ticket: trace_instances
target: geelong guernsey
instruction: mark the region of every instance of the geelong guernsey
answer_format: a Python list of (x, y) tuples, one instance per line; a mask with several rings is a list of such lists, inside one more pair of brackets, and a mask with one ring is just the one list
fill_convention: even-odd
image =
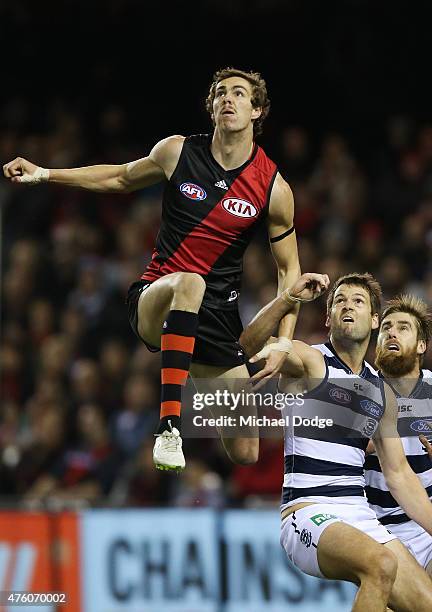
[[(394, 389), (398, 405), (398, 430), (408, 462), (421, 481), (432, 501), (432, 462), (418, 437), (421, 433), (432, 440), (432, 426), (427, 423), (432, 421), (432, 371), (423, 369), (421, 373), (418, 382), (409, 397), (403, 397)], [(390, 493), (383, 476), (377, 455), (373, 454), (366, 458), (365, 468), (366, 492), (370, 506), (376, 513), (381, 523), (392, 528), (411, 520), (405, 513)]]
[[(284, 431), (284, 479), (282, 495), (282, 510), (299, 502), (336, 503), (356, 503), (365, 496), (364, 464), (365, 452), (369, 439), (376, 430), (385, 408), (385, 400), (383, 382), (373, 368), (365, 362), (360, 375), (354, 374), (348, 366), (338, 357), (331, 343), (313, 346), (324, 355), (326, 370), (325, 377), (317, 387), (305, 395), (305, 405), (293, 409), (297, 415), (326, 417), (333, 420), (334, 426), (322, 429), (299, 426), (294, 427), (292, 419)], [(284, 416), (288, 416), (288, 409), (284, 409)]]
[(237, 308), (237, 299), (240, 289), (243, 255), (258, 225), (266, 216), (273, 185), (278, 169), (260, 147), (255, 144), (250, 158), (239, 168), (227, 171), (215, 160), (211, 152), (211, 135), (194, 135), (185, 139), (177, 167), (165, 187), (162, 206), (162, 220), (151, 262), (141, 278), (151, 282), (167, 274), (180, 271), (197, 273), (204, 277), (207, 287), (203, 302), (207, 306), (225, 310)]

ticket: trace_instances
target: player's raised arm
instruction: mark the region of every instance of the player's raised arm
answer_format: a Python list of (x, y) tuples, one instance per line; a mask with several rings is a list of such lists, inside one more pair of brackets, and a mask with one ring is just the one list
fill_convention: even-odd
[(385, 480), (390, 492), (408, 516), (432, 535), (432, 505), (421, 482), (408, 463), (397, 429), (397, 412), (398, 408), (396, 399), (390, 388), (386, 384), (386, 409), (373, 440)]
[[(285, 289), (282, 294), (261, 310), (246, 328), (239, 341), (250, 350), (255, 347), (262, 347), (271, 334), (271, 330), (278, 324), (281, 318), (292, 312), (300, 302), (312, 301), (318, 297), (328, 288), (329, 282), (328, 276), (314, 273), (304, 273), (289, 289)], [(275, 375), (275, 363), (278, 362), (278, 371), (293, 378), (308, 376), (314, 378), (319, 378), (323, 375), (322, 366), (323, 361), (321, 353), (305, 344), (297, 341), (293, 342), (283, 336), (268, 344), (249, 360), (255, 362), (261, 359), (267, 360), (265, 367), (252, 377), (251, 381), (257, 389), (269, 379)]]
[(258, 313), (246, 327), (240, 337), (240, 343), (248, 356), (256, 354), (264, 345), (277, 329), (282, 319), (293, 312), (296, 311), (299, 303), (315, 300), (318, 297), (328, 288), (329, 282), (329, 277), (325, 275), (313, 273), (305, 273), (298, 278), (291, 286), (283, 290), (281, 294), (261, 309)]
[[(287, 288), (292, 286), (300, 275), (300, 267), (298, 255), (296, 235), (294, 225), (294, 200), (292, 192), (288, 184), (281, 175), (277, 173), (270, 200), (268, 222), (268, 232), (272, 253), (276, 263), (278, 272), (278, 296)], [(278, 335), (292, 338), (298, 313), (298, 306), (285, 316), (280, 322)]]
[(35, 184), (46, 182), (81, 188), (97, 192), (113, 192), (126, 193), (152, 185), (162, 181), (166, 178), (169, 179), (177, 164), (183, 144), (184, 138), (180, 136), (172, 136), (157, 143), (148, 156), (126, 164), (112, 165), (98, 165), (68, 169), (49, 169), (43, 168), (23, 158), (19, 157), (3, 166), (3, 170), (5, 177), (16, 183)]

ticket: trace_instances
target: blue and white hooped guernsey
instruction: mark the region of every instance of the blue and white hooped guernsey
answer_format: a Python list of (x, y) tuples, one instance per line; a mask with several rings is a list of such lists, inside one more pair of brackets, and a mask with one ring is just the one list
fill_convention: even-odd
[[(361, 374), (357, 375), (338, 357), (331, 342), (312, 346), (323, 354), (326, 367), (325, 377), (315, 388), (306, 394), (304, 406), (295, 408), (295, 414), (331, 418), (334, 426), (323, 429), (316, 429), (294, 426), (292, 417), (284, 430), (284, 476), (281, 511), (299, 502), (336, 503), (353, 504), (366, 503), (364, 471), (365, 451), (369, 440), (376, 430), (385, 409), (384, 385), (377, 372), (365, 361)], [(283, 412), (285, 417), (292, 415), (293, 409), (286, 407)]]
[[(421, 481), (432, 502), (432, 462), (418, 437), (421, 433), (432, 440), (432, 428), (429, 424), (432, 420), (432, 371), (423, 369), (417, 383), (409, 397), (403, 397), (394, 389), (398, 405), (398, 430), (408, 462)], [(380, 522), (394, 530), (395, 526), (407, 523), (411, 520), (405, 513), (390, 493), (382, 473), (378, 458), (375, 453), (366, 457), (365, 468), (366, 492), (370, 506), (375, 511)]]

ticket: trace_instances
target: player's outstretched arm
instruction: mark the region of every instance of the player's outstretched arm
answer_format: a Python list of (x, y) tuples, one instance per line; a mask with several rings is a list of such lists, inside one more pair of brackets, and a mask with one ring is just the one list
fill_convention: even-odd
[[(311, 301), (315, 299), (325, 291), (329, 284), (329, 276), (313, 273), (305, 273), (296, 280), (290, 289), (286, 289), (267, 306), (262, 309), (244, 331), (240, 338), (240, 342), (247, 352), (263, 346), (282, 316), (289, 315), (300, 302)], [(280, 373), (290, 377), (299, 378), (305, 376), (317, 378), (322, 376), (322, 358), (321, 353), (303, 343), (296, 343), (297, 347), (303, 346), (300, 356), (290, 340), (282, 335), (275, 341), (268, 344), (250, 359), (252, 363), (265, 358), (265, 366), (251, 378), (251, 382), (257, 390), (271, 378)], [(308, 358), (310, 354), (312, 360), (311, 364), (305, 363), (303, 357)], [(317, 358), (319, 362), (317, 369), (316, 364)]]
[(403, 446), (397, 431), (397, 401), (391, 389), (386, 385), (386, 408), (378, 429), (373, 439), (375, 448), (380, 462), (383, 474), (390, 492), (408, 516), (422, 527), (432, 535), (432, 505), (421, 482), (409, 465), (404, 452)]
[(295, 280), (289, 288), (284, 289), (279, 296), (263, 307), (247, 326), (240, 336), (240, 343), (248, 356), (256, 354), (264, 345), (277, 329), (282, 319), (287, 315), (296, 311), (299, 303), (304, 302), (312, 301), (319, 297), (329, 287), (329, 277), (325, 275), (313, 273), (305, 273)]
[(165, 179), (169, 179), (177, 164), (181, 151), (184, 139), (180, 136), (172, 136), (157, 143), (148, 156), (127, 164), (113, 165), (98, 165), (68, 169), (49, 169), (43, 168), (23, 158), (19, 157), (3, 166), (4, 176), (15, 183), (32, 184), (38, 184), (46, 182), (81, 188), (97, 192), (111, 192), (126, 193), (158, 183)]

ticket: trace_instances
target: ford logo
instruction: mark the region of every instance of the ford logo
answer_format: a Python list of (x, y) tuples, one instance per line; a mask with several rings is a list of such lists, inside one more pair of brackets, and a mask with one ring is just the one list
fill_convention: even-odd
[(374, 402), (370, 400), (365, 399), (360, 401), (360, 404), (362, 408), (366, 413), (378, 418), (382, 415), (383, 411), (383, 407), (380, 406)]
[(180, 190), (187, 198), (194, 200), (204, 200), (207, 196), (205, 190), (195, 184), (187, 182), (188, 183), (184, 183), (180, 186)]
[(410, 424), (410, 428), (414, 431), (420, 433), (431, 433), (432, 431), (432, 425), (431, 425), (425, 420), (417, 420)]

